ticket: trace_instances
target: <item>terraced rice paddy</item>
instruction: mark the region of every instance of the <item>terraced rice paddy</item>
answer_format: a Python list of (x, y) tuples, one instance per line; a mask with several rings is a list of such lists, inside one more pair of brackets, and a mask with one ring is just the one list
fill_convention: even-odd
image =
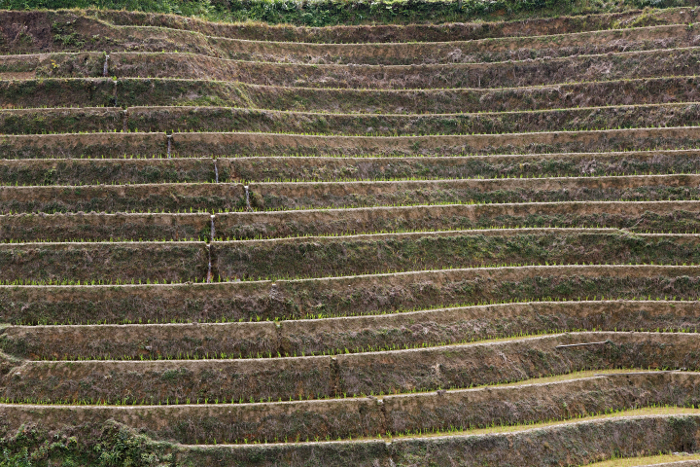
[(688, 2), (667, 8), (475, 23), (306, 27), (220, 23), (176, 16), (103, 10), (0, 11), (0, 356), (0, 466), (56, 465), (348, 467), (700, 465), (700, 47), (699, 10)]

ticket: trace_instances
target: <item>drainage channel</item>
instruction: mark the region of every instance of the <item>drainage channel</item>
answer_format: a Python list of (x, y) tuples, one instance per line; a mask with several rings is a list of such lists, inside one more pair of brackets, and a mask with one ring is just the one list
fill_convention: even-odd
[(245, 191), (245, 195), (246, 209), (248, 211), (252, 211), (252, 208), (250, 202), (250, 198), (249, 185), (245, 185), (244, 187)]
[(206, 282), (211, 284), (212, 280), (212, 244), (215, 238), (215, 215), (212, 214), (210, 217), (210, 240), (207, 245), (208, 255), (208, 269)]
[[(215, 214), (210, 214), (210, 229), (209, 242), (207, 243), (208, 259), (208, 268), (206, 280), (207, 284), (213, 282), (212, 266), (212, 244), (215, 239), (215, 221), (216, 217)], [(244, 185), (246, 210), (248, 211), (252, 211), (252, 206), (250, 202), (250, 192), (249, 185)], [(167, 157), (168, 159), (172, 158), (172, 147), (173, 135), (166, 133), (167, 145)], [(219, 182), (219, 172), (216, 158), (212, 158), (215, 178), (214, 182), (218, 184)], [(126, 126), (126, 118), (128, 109), (124, 110), (125, 121), (124, 125)]]

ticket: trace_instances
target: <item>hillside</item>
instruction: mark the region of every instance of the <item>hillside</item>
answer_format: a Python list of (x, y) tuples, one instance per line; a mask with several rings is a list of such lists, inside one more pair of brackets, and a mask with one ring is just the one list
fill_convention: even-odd
[(694, 3), (439, 1), (286, 3), (279, 1), (93, 3), (0, 0), (0, 466), (236, 466), (293, 467), (582, 466), (700, 466), (700, 28)]

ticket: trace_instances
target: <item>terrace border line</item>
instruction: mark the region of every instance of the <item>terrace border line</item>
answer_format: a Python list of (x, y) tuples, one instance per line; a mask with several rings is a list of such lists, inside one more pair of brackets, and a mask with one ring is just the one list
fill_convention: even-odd
[[(178, 282), (230, 281), (264, 278), (337, 277), (416, 269), (442, 269), (520, 264), (577, 263), (643, 264), (656, 262), (663, 264), (698, 263), (700, 258), (700, 233), (634, 233), (617, 229), (571, 228), (521, 228), (517, 229), (492, 229), (316, 237), (302, 237), (205, 243), (193, 241), (153, 242), (86, 242), (0, 243), (0, 256), (4, 264), (3, 279), (7, 285), (21, 284), (26, 280), (38, 282), (67, 280), (84, 282), (93, 280), (110, 284), (139, 281)], [(574, 260), (569, 250), (587, 249)], [(410, 252), (427, 257), (419, 261), (410, 256)], [(386, 258), (380, 266), (369, 258)]]
[[(495, 284), (507, 283), (510, 290), (518, 291), (517, 285), (529, 287), (541, 281), (540, 286), (528, 293), (529, 300), (556, 298), (582, 298), (600, 293), (619, 298), (651, 294), (649, 287), (676, 290), (679, 297), (697, 299), (695, 294), (700, 268), (691, 266), (653, 265), (602, 265), (578, 266), (553, 266), (495, 267), (401, 272), (401, 273), (270, 281), (142, 285), (0, 285), (0, 296), (6, 304), (5, 321), (15, 323), (134, 323), (141, 319), (150, 319), (156, 322), (188, 321), (211, 322), (223, 317), (227, 320), (293, 319), (311, 316), (344, 316), (370, 313), (375, 314), (488, 302), (494, 299), (509, 300), (510, 296), (497, 288)], [(580, 290), (573, 296), (556, 293), (556, 285), (563, 281), (576, 279)], [(638, 282), (629, 289), (618, 281), (620, 276)], [(654, 293), (654, 297), (670, 298), (666, 295)], [(347, 291), (360, 290), (360, 296)]]
[[(170, 401), (205, 400), (234, 401), (306, 398), (318, 399), (348, 395), (406, 392), (415, 389), (427, 391), (448, 387), (466, 387), (506, 382), (591, 369), (604, 369), (620, 367), (639, 367), (684, 368), (693, 371), (700, 369), (700, 359), (694, 351), (700, 339), (698, 334), (680, 333), (616, 332), (578, 332), (438, 347), (326, 356), (223, 360), (219, 359), (171, 361), (24, 361), (0, 379), (4, 387), (2, 394), (8, 400), (53, 402), (103, 400), (144, 400), (162, 404)], [(612, 345), (556, 349), (556, 345), (598, 341), (608, 340)], [(503, 354), (510, 363), (493, 371), (486, 371), (498, 362), (503, 363)]]
[[(211, 56), (228, 58), (258, 56), (263, 60), (274, 54), (271, 48), (284, 59), (308, 60), (307, 56), (345, 58), (345, 63), (359, 63), (376, 62), (377, 49), (387, 49), (390, 53), (388, 58), (402, 58), (406, 61), (416, 57), (430, 57), (430, 63), (435, 63), (437, 57), (441, 56), (443, 62), (455, 61), (454, 54), (449, 54), (450, 50), (441, 50), (450, 45), (466, 55), (501, 51), (506, 57), (513, 55), (511, 51), (520, 49), (539, 50), (555, 47), (572, 49), (583, 40), (587, 48), (594, 44), (597, 52), (602, 41), (602, 52), (611, 51), (603, 45), (612, 41), (612, 50), (626, 50), (630, 44), (614, 44), (623, 40), (642, 42), (664, 41), (664, 28), (668, 34), (676, 29), (674, 36), (689, 35), (688, 31), (692, 29), (692, 22), (688, 15), (677, 15), (674, 21), (630, 27), (615, 25), (611, 28), (588, 31), (564, 32), (557, 31), (550, 34), (527, 36), (512, 36), (466, 40), (461, 38), (449, 41), (363, 43), (332, 43), (251, 40), (208, 35), (197, 32), (181, 30), (158, 26), (113, 25), (87, 16), (53, 11), (46, 16), (53, 16), (52, 27), (71, 32), (76, 39), (90, 35), (93, 39), (79, 46), (51, 43), (39, 33), (32, 44), (14, 44), (14, 50), (3, 49), (7, 52), (31, 53), (36, 51), (67, 52), (102, 51), (106, 49), (113, 51), (171, 51), (188, 52)], [(29, 23), (25, 34), (31, 37), (40, 27), (35, 14)], [(13, 22), (22, 24), (15, 14)], [(686, 36), (685, 43), (691, 43)]]
[(661, 175), (637, 175), (529, 178), (404, 180), (400, 181), (301, 182), (211, 183), (179, 183), (65, 186), (0, 186), (0, 209), (4, 214), (24, 212), (89, 211), (118, 213), (130, 210), (172, 212), (194, 210), (198, 212), (279, 211), (339, 208), (381, 207), (410, 204), (421, 205), (492, 204), (526, 202), (579, 201), (618, 201), (624, 197), (631, 201), (643, 197), (645, 202), (673, 197), (694, 199), (700, 196), (700, 174), (665, 174)]
[[(517, 36), (529, 27), (534, 31), (561, 31), (564, 27), (569, 32), (608, 29), (614, 22), (622, 25), (633, 24), (645, 11), (641, 10), (613, 13), (594, 13), (581, 16), (567, 16), (552, 18), (530, 18), (523, 20), (490, 22), (487, 26), (482, 22), (451, 23), (447, 25), (417, 24), (403, 25), (374, 25), (371, 30), (364, 25), (342, 25), (327, 27), (316, 27), (285, 25), (270, 26), (265, 24), (242, 25), (212, 22), (195, 18), (185, 18), (174, 15), (87, 9), (80, 12), (87, 15), (93, 15), (99, 20), (108, 22), (115, 25), (134, 25), (155, 26), (192, 31), (224, 37), (235, 37), (251, 40), (280, 40), (274, 38), (304, 37), (318, 42), (319, 37), (326, 42), (340, 43), (359, 34), (376, 40), (368, 43), (385, 43), (421, 40), (422, 33), (430, 33), (433, 41), (438, 37), (452, 37), (451, 34), (472, 34), (464, 37), (467, 41), (481, 38)], [(691, 7), (678, 7), (674, 8), (650, 10), (651, 19), (659, 23), (684, 22), (694, 22), (696, 11)], [(60, 14), (67, 10), (54, 10)], [(354, 40), (346, 43), (358, 43)]]
[(446, 308), (386, 314), (313, 319), (286, 320), (278, 322), (148, 324), (48, 325), (29, 326), (9, 325), (0, 330), (0, 350), (15, 357), (35, 360), (122, 359), (133, 360), (144, 359), (149, 360), (199, 358), (216, 358), (222, 354), (237, 357), (251, 358), (276, 355), (280, 356), (355, 353), (376, 349), (436, 346), (507, 337), (521, 333), (535, 335), (544, 332), (580, 331), (584, 329), (602, 331), (673, 331), (697, 329), (700, 324), (700, 313), (697, 301), (620, 300), (526, 302)]
[[(281, 110), (255, 109), (242, 107), (174, 106), (129, 107), (123, 110), (113, 107), (82, 107), (36, 108), (0, 110), (0, 129), (3, 135), (43, 133), (60, 133), (80, 131), (107, 133), (137, 131), (139, 126), (151, 132), (186, 131), (202, 132), (227, 131), (233, 128), (252, 134), (293, 134), (297, 132), (335, 136), (393, 136), (440, 136), (444, 134), (458, 136), (495, 135), (550, 133), (559, 127), (563, 133), (597, 130), (599, 126), (633, 128), (646, 128), (653, 122), (664, 127), (679, 125), (698, 126), (700, 119), (697, 102), (652, 103), (535, 110), (516, 110), (463, 113), (378, 114), (366, 113), (333, 113)], [(597, 122), (602, 113), (608, 119), (605, 126)]]
[[(434, 392), (345, 399), (262, 403), (160, 406), (64, 406), (0, 404), (6, 430), (17, 430), (20, 426), (40, 423), (47, 429), (58, 429), (68, 421), (78, 419), (82, 423), (101, 424), (111, 419), (135, 429), (145, 430), (152, 439), (191, 444), (196, 439), (215, 440), (219, 443), (236, 443), (244, 435), (249, 442), (262, 442), (322, 438), (368, 438), (386, 435), (400, 436), (407, 432), (442, 430), (452, 426), (459, 430), (488, 427), (493, 420), (499, 420), (499, 426), (557, 420), (561, 422), (575, 422), (577, 417), (598, 413), (656, 406), (689, 406), (698, 395), (697, 385), (700, 375), (694, 372), (649, 372), (619, 372), (593, 376), (578, 377), (552, 382), (522, 382), (518, 384)], [(184, 430), (173, 429), (186, 421), (189, 426)], [(539, 403), (533, 408), (527, 408), (535, 399)]]
[(692, 173), (700, 170), (700, 151), (693, 150), (617, 153), (483, 156), (326, 157), (322, 156), (313, 157), (289, 155), (280, 157), (268, 156), (189, 158), (146, 158), (0, 159), (0, 184), (7, 186), (81, 186), (84, 181), (102, 185), (116, 184), (125, 185), (152, 183), (237, 183), (264, 183), (286, 181), (306, 182), (431, 180), (448, 179), (487, 179), (529, 177), (543, 178), (569, 176), (618, 176)]
[[(700, 145), (700, 127), (641, 128), (618, 130), (602, 130), (530, 133), (515, 133), (492, 135), (412, 136), (348, 136), (328, 135), (310, 136), (298, 134), (216, 132), (184, 133), (173, 132), (170, 136), (172, 147), (171, 157), (199, 157), (204, 152), (222, 157), (283, 154), (348, 156), (366, 154), (375, 156), (422, 155), (491, 155), (572, 154), (614, 151), (624, 148), (640, 151), (689, 149)], [(33, 135), (0, 135), (0, 157), (7, 159), (34, 159), (38, 153), (51, 157), (68, 158), (78, 156), (100, 156), (117, 157), (126, 154), (162, 157), (166, 156), (168, 136), (164, 133), (76, 133)]]
[[(51, 108), (88, 108), (102, 105), (109, 109), (118, 103), (123, 109), (152, 103), (154, 107), (165, 106), (186, 108), (194, 105), (192, 93), (197, 92), (208, 96), (200, 107), (210, 106), (215, 98), (219, 106), (254, 110), (283, 111), (294, 104), (295, 111), (335, 116), (344, 115), (436, 115), (487, 112), (529, 112), (537, 110), (555, 110), (621, 106), (633, 101), (646, 104), (653, 104), (694, 101), (695, 95), (693, 89), (699, 79), (695, 76), (674, 76), (668, 77), (653, 77), (526, 86), (522, 87), (482, 88), (396, 89), (391, 88), (371, 89), (302, 87), (252, 84), (240, 82), (175, 78), (124, 78), (115, 81), (109, 78), (58, 78), (0, 81), (0, 92), (7, 94), (5, 105), (24, 110)], [(141, 111), (141, 119), (128, 122), (126, 129), (132, 131), (150, 124)]]
[[(364, 89), (381, 87), (392, 88), (441, 88), (445, 89), (464, 88), (482, 88), (482, 81), (490, 84), (491, 88), (570, 83), (574, 76), (580, 81), (589, 81), (601, 78), (602, 74), (592, 71), (604, 67), (610, 67), (603, 80), (698, 74), (697, 58), (700, 47), (683, 47), (673, 49), (621, 52), (613, 54), (595, 54), (561, 58), (481, 63), (423, 65), (360, 65), (350, 68), (346, 65), (289, 64), (234, 60), (185, 53), (115, 52), (111, 59), (111, 74), (118, 77), (147, 76), (158, 78), (170, 77), (227, 80), (236, 75), (236, 81), (307, 87)], [(32, 54), (17, 56), (0, 56), (0, 60), (7, 73), (20, 73), (27, 77), (35, 76), (38, 69), (44, 77), (102, 76), (103, 57), (100, 53), (86, 52), (81, 54), (49, 53), (45, 55)], [(58, 65), (57, 72), (47, 68), (53, 59)], [(381, 73), (381, 81), (377, 81), (377, 72)], [(304, 78), (291, 80), (291, 75)], [(674, 53), (673, 61), (668, 59)], [(337, 79), (330, 81), (330, 75)]]
[(206, 152), (220, 156), (235, 155), (259, 155), (263, 153), (269, 155), (291, 153), (310, 155), (347, 155), (368, 154), (383, 155), (422, 154), (427, 155), (482, 154), (512, 154), (516, 152), (528, 153), (597, 152), (624, 147), (638, 150), (693, 147), (700, 144), (700, 127), (641, 128), (618, 130), (593, 130), (564, 132), (516, 133), (485, 135), (417, 136), (351, 136), (325, 135), (311, 136), (296, 134), (222, 132), (172, 133), (173, 156), (185, 157)]

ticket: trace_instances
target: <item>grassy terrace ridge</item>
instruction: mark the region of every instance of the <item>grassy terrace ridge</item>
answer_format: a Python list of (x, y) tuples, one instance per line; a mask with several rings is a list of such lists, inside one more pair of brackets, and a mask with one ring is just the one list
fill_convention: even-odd
[(300, 155), (232, 157), (152, 158), (137, 155), (120, 158), (48, 159), (0, 159), (0, 185), (11, 186), (71, 185), (124, 184), (218, 182), (280, 182), (379, 181), (420, 180), (439, 179), (560, 177), (677, 174), (700, 172), (700, 150), (686, 150), (631, 151), (620, 153), (545, 154), (490, 156), (405, 156), (399, 157), (366, 155), (361, 157), (304, 156)]
[(203, 282), (207, 279), (219, 282), (247, 280), (311, 278), (390, 273), (418, 270), (433, 270), (506, 265), (591, 264), (651, 264), (694, 265), (700, 263), (700, 237), (696, 234), (643, 234), (624, 232), (613, 229), (498, 229), (467, 231), (429, 232), (351, 236), (217, 242), (207, 245), (202, 242), (140, 242), (0, 243), (0, 257), (5, 265), (2, 284), (9, 285), (52, 283), (67, 281), (78, 285), (93, 282), (112, 284)]
[[(235, 167), (235, 161), (205, 157), (200, 158), (160, 159), (133, 158), (129, 159), (68, 159), (0, 160), (0, 185), (79, 185), (89, 180), (94, 184), (125, 183), (139, 183), (216, 182), (217, 178), (222, 181), (230, 181), (233, 177), (229, 167)], [(689, 165), (681, 163), (679, 170), (688, 169)]]
[[(467, 305), (530, 301), (610, 299), (698, 300), (699, 269), (694, 266), (654, 265), (550, 265), (542, 266), (493, 267), (428, 271), (413, 271), (389, 274), (272, 281), (252, 281), (217, 283), (119, 285), (71, 284), (65, 280), (48, 285), (16, 285), (0, 286), (0, 295), (7, 302), (4, 321), (17, 325), (84, 324), (121, 324), (254, 321), (370, 315)], [(188, 301), (180, 300), (183, 293), (189, 297)]]
[(700, 149), (700, 130), (696, 126), (667, 128), (635, 128), (631, 129), (560, 132), (556, 131), (490, 135), (372, 136), (343, 136), (233, 132), (159, 133), (138, 132), (49, 134), (45, 135), (0, 135), (0, 158), (5, 159), (132, 157), (162, 158), (168, 155), (175, 157), (200, 157), (204, 154), (222, 157), (237, 157), (281, 155), (382, 156), (430, 155), (437, 156), (474, 155), (500, 155), (668, 150)]
[[(72, 14), (52, 13), (52, 19), (43, 24), (31, 16), (14, 19), (27, 25), (23, 35), (29, 39), (9, 47), (8, 41), (0, 45), (0, 53), (13, 54), (24, 54), (36, 52), (136, 51), (143, 52), (183, 52), (250, 61), (304, 63), (369, 64), (400, 65), (433, 63), (486, 62), (626, 51), (685, 47), (695, 45), (693, 20), (694, 12), (684, 10), (685, 15), (678, 15), (675, 22), (632, 27), (621, 25), (614, 29), (540, 35), (466, 40), (461, 36), (449, 41), (431, 42), (338, 44), (280, 41), (255, 41), (204, 35), (200, 33), (148, 26), (113, 26), (89, 17)], [(47, 29), (51, 30), (54, 36), (47, 35)]]
[[(524, 452), (533, 463), (521, 464), (530, 466), (544, 459), (587, 464), (612, 457), (616, 459), (640, 456), (651, 451), (657, 453), (667, 449), (679, 453), (693, 452), (691, 437), (676, 434), (684, 428), (693, 429), (697, 423), (696, 410), (670, 407), (635, 410), (593, 417), (575, 422), (557, 422), (523, 426), (512, 429), (495, 429), (432, 437), (415, 436), (404, 439), (355, 440), (344, 442), (313, 442), (288, 445), (217, 446), (209, 445), (185, 445), (154, 441), (137, 431), (115, 422), (79, 427), (68, 427), (52, 434), (61, 441), (52, 443), (50, 448), (41, 449), (50, 437), (48, 432), (34, 425), (14, 432), (7, 438), (17, 450), (15, 460), (19, 461), (30, 458), (42, 460), (52, 455), (84, 462), (97, 461), (92, 447), (99, 443), (102, 453), (135, 462), (144, 457), (154, 462), (175, 463), (179, 465), (199, 465), (223, 460), (232, 462), (251, 463), (273, 462), (279, 456), (298, 454), (288, 465), (310, 466), (337, 465), (342, 467), (379, 465), (383, 467), (391, 464), (428, 466), (431, 461), (442, 462), (439, 453), (447, 449), (469, 462), (490, 463), (504, 458), (499, 452), (502, 448), (516, 461)], [(578, 448), (574, 453), (559, 447), (554, 453), (539, 442), (543, 436), (552, 441), (554, 446), (562, 446), (565, 441), (575, 443)], [(656, 434), (650, 439), (646, 439), (644, 444), (629, 441), (648, 432)], [(507, 448), (511, 442), (522, 448), (516, 454)], [(424, 451), (419, 464), (415, 464), (416, 452)], [(311, 455), (314, 460), (310, 463), (301, 460)], [(672, 466), (685, 467), (689, 464), (665, 464)], [(462, 454), (468, 448), (470, 455)]]
[(698, 199), (697, 174), (674, 174), (670, 175), (638, 175), (602, 177), (564, 177), (485, 179), (383, 181), (259, 183), (245, 185), (240, 183), (189, 183), (123, 185), (49, 186), (0, 186), (0, 211), (4, 214), (74, 212), (102, 212), (209, 213), (214, 214), (241, 211), (277, 211), (342, 208), (463, 204), (467, 205), (532, 202), (599, 201), (674, 201)]
[(685, 86), (694, 86), (698, 79), (694, 76), (672, 76), (666, 77), (642, 78), (491, 89), (478, 88), (458, 89), (393, 89), (309, 88), (260, 85), (236, 82), (173, 78), (123, 78), (115, 80), (111, 78), (45, 78), (1, 81), (0, 86), (5, 98), (2, 104), (3, 109), (53, 109), (84, 107), (114, 107), (117, 103), (123, 109), (141, 106), (227, 107), (339, 114), (453, 114), (490, 111), (517, 111), (625, 105), (634, 102), (650, 104), (694, 101), (695, 92)]
[[(655, 8), (633, 9), (620, 13), (597, 12), (581, 15), (544, 17), (536, 16), (521, 20), (502, 20), (485, 23), (481, 21), (436, 24), (427, 22), (403, 25), (399, 24), (375, 24), (371, 27), (345, 24), (327, 27), (299, 26), (250, 22), (234, 24), (208, 21), (172, 15), (102, 9), (39, 11), (32, 12), (38, 23), (54, 18), (53, 14), (61, 15), (72, 14), (94, 18), (114, 26), (151, 26), (195, 32), (210, 36), (249, 40), (320, 43), (369, 43), (438, 42), (531, 35), (543, 35), (559, 33), (572, 33), (610, 29), (693, 22), (696, 15), (695, 7)], [(27, 16), (27, 12), (9, 11), (4, 14), (20, 21)]]
[[(695, 171), (698, 152), (693, 150), (658, 151), (621, 152), (620, 153), (548, 154), (455, 157), (445, 156), (396, 157), (384, 156), (345, 157), (301, 156), (292, 155), (277, 157), (258, 156), (235, 158), (217, 158), (217, 164), (230, 173), (232, 178), (249, 182), (296, 181), (364, 180), (397, 179), (402, 177), (435, 178), (440, 174), (445, 178), (486, 178), (546, 176), (619, 175), (674, 173), (687, 173)], [(34, 166), (43, 167), (52, 162), (17, 160), (6, 164), (0, 159), (0, 179), (12, 181), (13, 169), (17, 166), (17, 182), (21, 166), (28, 176)], [(76, 164), (87, 164), (77, 160)]]
[[(409, 65), (377, 65), (305, 64), (232, 60), (188, 53), (160, 52), (112, 52), (108, 61), (108, 76), (120, 78), (186, 78), (298, 87), (364, 89), (368, 88), (407, 89), (503, 88), (623, 79), (698, 75), (697, 57), (700, 47), (623, 52), (543, 59), (482, 63), (464, 63)], [(104, 77), (105, 53), (94, 52), (72, 53), (55, 53), (0, 56), (0, 72), (9, 78), (39, 78)]]
[[(232, 81), (248, 83), (298, 87), (363, 89), (368, 88), (407, 89), (503, 88), (623, 79), (698, 75), (697, 57), (700, 49), (696, 47), (687, 48), (628, 52), (547, 59), (485, 63), (463, 63), (420, 65), (356, 65), (267, 63), (231, 60), (186, 53), (112, 52), (108, 61), (108, 74), (120, 78), (181, 78)], [(105, 58), (104, 53), (86, 52), (82, 53), (58, 53), (0, 56), (0, 72), (8, 77), (43, 78), (103, 77)]]
[(181, 106), (167, 107), (132, 107), (125, 109), (110, 107), (25, 109), (0, 109), (0, 130), (6, 135), (89, 132), (105, 133), (118, 132), (199, 132), (226, 132), (233, 131), (260, 133), (355, 136), (393, 136), (472, 135), (543, 132), (575, 132), (605, 129), (628, 129), (632, 128), (696, 126), (700, 124), (700, 105), (695, 102), (678, 102), (535, 110), (446, 114), (382, 114), (360, 113), (351, 114), (266, 110), (245, 108)]
[[(598, 331), (520, 337), (463, 344), (322, 356), (226, 359), (123, 361), (117, 360), (25, 361), (4, 357), (3, 364), (8, 371), (2, 379), (4, 402), (53, 404), (106, 403), (160, 405), (202, 403), (227, 404), (231, 403), (344, 398), (348, 396), (397, 394), (487, 385), (588, 370), (627, 368), (684, 369), (695, 372), (698, 368), (697, 355), (694, 350), (699, 336), (693, 333), (602, 332)], [(693, 398), (693, 377), (680, 373), (680, 378), (668, 383), (678, 388), (679, 405), (689, 405)], [(685, 379), (691, 393), (685, 396), (680, 390)], [(45, 381), (47, 375), (61, 374), (61, 380)]]
[[(176, 408), (150, 405), (145, 401), (91, 404), (81, 401), (71, 406), (53, 407), (45, 405), (11, 404), (0, 405), (0, 410), (12, 428), (19, 429), (19, 423), (36, 423), (42, 416), (46, 427), (59, 427), (71, 413), (80, 414), (84, 422), (99, 424), (111, 419), (128, 425), (139, 419), (149, 435), (156, 439), (168, 439), (193, 445), (201, 438), (209, 442), (243, 444), (237, 436), (249, 429), (248, 443), (295, 443), (324, 440), (329, 441), (386, 436), (391, 440), (425, 435), (429, 437), (450, 434), (476, 434), (514, 431), (527, 425), (587, 419), (605, 414), (621, 416), (628, 410), (646, 411), (662, 408), (694, 407), (692, 383), (697, 381), (697, 373), (679, 372), (628, 372), (590, 372), (568, 375), (555, 382), (542, 382), (538, 379), (523, 381), (515, 385), (499, 385), (463, 390), (455, 390), (417, 394), (380, 395), (376, 397), (355, 397), (332, 400), (242, 403), (233, 406), (219, 402), (205, 404), (185, 403)], [(458, 407), (463, 413), (452, 419), (441, 421), (441, 413), (450, 405)], [(357, 419), (358, 407), (365, 426), (359, 430), (348, 429), (343, 420)], [(541, 392), (551, 393), (549, 400), (540, 400), (537, 408), (529, 408)], [(184, 416), (193, 420), (188, 428), (174, 428)], [(162, 419), (168, 420), (170, 426), (162, 428)], [(518, 411), (506, 410), (509, 405), (518, 407)], [(493, 420), (499, 420), (499, 429), (492, 426)], [(206, 429), (205, 419), (210, 419), (210, 431)], [(670, 394), (674, 385), (678, 387), (675, 394)], [(494, 395), (499, 399), (492, 401)]]
[(698, 316), (696, 301), (643, 300), (585, 300), (495, 304), (349, 317), (252, 322), (178, 323), (149, 324), (149, 318), (140, 324), (41, 325), (29, 326), (13, 325), (0, 329), (0, 350), (15, 357), (34, 360), (161, 360), (247, 358), (331, 355), (465, 343), (481, 340), (585, 330), (618, 331), (697, 332)]
[(436, 205), (310, 210), (224, 213), (214, 215), (207, 213), (178, 214), (168, 213), (127, 213), (113, 214), (91, 213), (17, 214), (0, 216), (0, 243), (63, 242), (185, 241), (189, 240), (220, 241), (319, 236), (342, 236), (350, 234), (423, 232), (485, 229), (566, 227), (571, 228), (616, 228), (638, 233), (697, 233), (700, 227), (697, 218), (700, 205), (697, 201), (626, 201), (578, 202), (508, 203), (481, 205)]

